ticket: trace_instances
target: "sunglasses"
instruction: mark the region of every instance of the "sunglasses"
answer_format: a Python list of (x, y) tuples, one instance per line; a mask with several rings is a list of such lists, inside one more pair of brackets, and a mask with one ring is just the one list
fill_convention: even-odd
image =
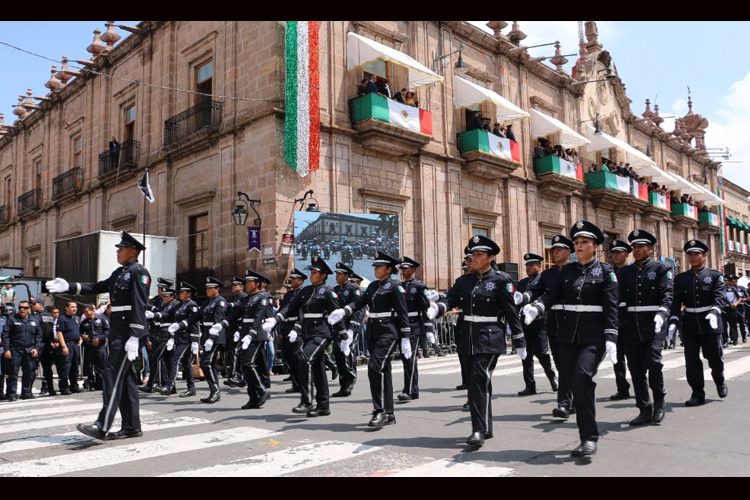
[(30, 309), (30, 307), (28, 306), (21, 306), (18, 308), (22, 310), (25, 309)]

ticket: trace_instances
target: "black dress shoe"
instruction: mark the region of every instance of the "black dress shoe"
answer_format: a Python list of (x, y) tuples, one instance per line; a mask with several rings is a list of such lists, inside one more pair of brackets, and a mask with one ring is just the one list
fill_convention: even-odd
[(292, 409), (292, 412), (298, 414), (305, 414), (311, 409), (312, 405), (306, 405), (302, 403)]
[(627, 392), (618, 392), (610, 397), (609, 400), (612, 401), (623, 400), (628, 399), (631, 397), (628, 390)]
[(207, 398), (202, 398), (200, 401), (207, 404), (212, 404), (220, 400), (220, 392), (218, 391), (214, 391), (216, 392), (211, 392)]
[(80, 388), (76, 386), (77, 387), (71, 387), (70, 392), (73, 393), (80, 393), (81, 391), (81, 389)]
[(143, 434), (141, 430), (130, 431), (126, 431), (121, 429), (122, 430), (117, 431), (113, 433), (109, 433), (106, 438), (108, 440), (115, 440), (131, 438), (135, 438), (143, 436)]
[(316, 405), (316, 407), (311, 408), (307, 411), (306, 416), (309, 417), (328, 416), (331, 414), (330, 409), (319, 409)]
[(458, 390), (464, 390), (468, 389), (468, 385), (464, 384), (462, 384), (458, 386), (457, 385), (455, 389)]
[(728, 388), (725, 382), (721, 386), (717, 386), (717, 391), (720, 398), (724, 398), (727, 396), (728, 392)]
[(338, 376), (338, 371), (336, 367), (332, 367), (332, 380), (336, 380), (336, 379)]
[(569, 408), (569, 414), (571, 415), (576, 414), (577, 411), (575, 407), (573, 406)]
[(332, 394), (331, 397), (348, 397), (351, 395), (351, 391), (347, 391), (347, 390), (342, 389)]
[(689, 400), (685, 401), (685, 405), (689, 407), (704, 405), (705, 403), (705, 398), (700, 398), (698, 397), (693, 395)]
[(100, 429), (97, 425), (93, 424), (92, 425), (78, 424), (76, 428), (80, 432), (96, 439), (102, 440), (106, 440), (106, 433)]
[(223, 382), (225, 386), (234, 387), (236, 386), (234, 381), (231, 377)]
[(169, 388), (166, 388), (161, 386), (153, 387), (153, 391), (165, 396), (170, 396), (172, 392)]
[(468, 411), (470, 410), (470, 406), (468, 402), (467, 402), (463, 404), (462, 408), (463, 410)]
[(257, 404), (257, 408), (261, 408), (268, 400), (271, 396), (271, 395), (270, 391), (266, 390), (260, 398)]
[(466, 443), (469, 445), (479, 447), (483, 446), (485, 440), (484, 433), (477, 431), (471, 434), (466, 440)]
[(597, 445), (596, 441), (583, 441), (578, 447), (571, 452), (571, 457), (580, 457), (592, 455), (596, 453), (597, 449)]
[(71, 394), (71, 391), (66, 389), (64, 389), (60, 391), (61, 395), (66, 396)]
[(172, 394), (177, 394), (176, 386), (172, 386), (171, 390), (169, 394), (171, 395)]
[(387, 414), (383, 412), (374, 412), (373, 417), (367, 425), (371, 427), (381, 428), (387, 425), (394, 424), (396, 421), (394, 414)]
[(518, 392), (518, 396), (522, 396), (535, 395), (536, 393), (535, 386), (525, 386), (527, 387), (523, 390)]
[(147, 393), (151, 393), (153, 392), (153, 388), (151, 387), (145, 386), (141, 386), (137, 389), (141, 392)]
[(653, 415), (653, 410), (650, 406), (642, 409), (639, 415), (628, 423), (631, 426), (640, 426), (647, 425), (652, 423)]
[(189, 397), (197, 395), (195, 389), (187, 389), (186, 391), (181, 394), (180, 393), (180, 397)]
[(399, 393), (397, 397), (399, 401), (407, 402), (412, 400), (412, 397), (409, 395), (405, 393)]
[(487, 433), (488, 432), (484, 433), (484, 438), (487, 439), (492, 439), (494, 436), (495, 435), (491, 432)]
[(35, 399), (36, 397), (36, 396), (30, 393), (26, 393), (28, 394), (23, 394), (21, 395), (21, 399), (24, 400)]
[(551, 386), (551, 390), (554, 392), (557, 392), (559, 387), (558, 384), (556, 377), (553, 377), (550, 381)]
[[(300, 393), (300, 390), (296, 388), (289, 388), (285, 390), (285, 393)], [(335, 397), (335, 394), (334, 395)]]
[(57, 396), (58, 393), (56, 391), (52, 390), (47, 393), (48, 396)]
[(18, 395), (8, 395), (10, 396), (6, 396), (6, 400), (10, 402), (18, 401), (19, 397)]
[(554, 417), (559, 418), (566, 419), (569, 417), (570, 413), (569, 409), (563, 406), (558, 406), (557, 408), (553, 409), (552, 414)]
[(665, 416), (665, 403), (663, 399), (661, 400), (655, 400), (652, 421), (653, 425), (660, 425), (663, 420)]

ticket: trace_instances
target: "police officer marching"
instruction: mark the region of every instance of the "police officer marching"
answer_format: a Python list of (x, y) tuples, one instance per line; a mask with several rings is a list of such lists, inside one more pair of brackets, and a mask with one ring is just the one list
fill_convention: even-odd
[(725, 381), (723, 355), (721, 340), (723, 328), (720, 318), (722, 310), (727, 305), (723, 275), (719, 271), (706, 268), (705, 263), (708, 246), (700, 240), (690, 240), (683, 246), (691, 269), (678, 274), (674, 280), (674, 294), (669, 322), (669, 336), (674, 335), (674, 331), (679, 327), (684, 347), (687, 380), (692, 390), (691, 398), (685, 402), (685, 406), (697, 406), (705, 404), (703, 365), (700, 359), (700, 351), (708, 361), (719, 397), (723, 398), (727, 396), (728, 390)]
[[(624, 335), (618, 335), (617, 355), (618, 353), (617, 361), (614, 367), (614, 372), (617, 392), (609, 398), (612, 401), (622, 400), (630, 398), (630, 385), (627, 380), (627, 368), (625, 355), (626, 353), (623, 343)], [(628, 257), (632, 251), (632, 246), (623, 240), (615, 239), (610, 244), (610, 252), (612, 264), (619, 281), (619, 275), (621, 271), (627, 264)], [(624, 308), (624, 302), (620, 299), (618, 306)]]
[(168, 326), (167, 330), (170, 336), (166, 346), (166, 351), (173, 351), (165, 384), (157, 389), (162, 395), (169, 396), (176, 387), (176, 379), (177, 371), (181, 366), (187, 386), (186, 390), (179, 397), (188, 397), (196, 395), (192, 364), (193, 355), (198, 355), (200, 335), (199, 328), (200, 309), (192, 298), (197, 290), (192, 284), (182, 281), (179, 287), (179, 293), (180, 303), (174, 313), (173, 322)]
[[(142, 436), (137, 385), (137, 374), (132, 368), (132, 363), (138, 355), (140, 339), (146, 335), (147, 321), (145, 316), (150, 278), (148, 271), (136, 260), (145, 247), (128, 233), (123, 231), (121, 240), (117, 245), (117, 260), (121, 267), (117, 268), (110, 277), (97, 283), (76, 283), (70, 284), (62, 278), (56, 278), (46, 283), (47, 289), (52, 293), (68, 293), (83, 294), (108, 292), (110, 296), (112, 315), (110, 319), (109, 353), (104, 369), (103, 405), (98, 417), (92, 425), (79, 424), (77, 428), (81, 432), (97, 439), (119, 439)], [(121, 414), (122, 430), (109, 434), (109, 432), (118, 407)]]
[(242, 320), (249, 296), (245, 291), (246, 285), (245, 277), (235, 275), (232, 279), (232, 297), (229, 304), (226, 320), (228, 324), (228, 329), (233, 334), (227, 336), (227, 360), (226, 364), (227, 368), (227, 379), (223, 383), (230, 387), (243, 387), (246, 385), (243, 379), (243, 375), (240, 360), (241, 343), (240, 342), (240, 332), (242, 329)]
[[(354, 340), (354, 332), (351, 327), (351, 319), (343, 319), (344, 327), (347, 331), (347, 339), (346, 343), (333, 343), (334, 358), (340, 375), (340, 390), (330, 396), (334, 397), (346, 397), (350, 396), (357, 379), (356, 360), (351, 347)], [(339, 304), (343, 307), (355, 302), (360, 297), (362, 293), (359, 287), (349, 282), (353, 270), (342, 262), (336, 264), (335, 276), (337, 284), (334, 289), (339, 299)]]
[(481, 447), (485, 440), (493, 437), (491, 398), (492, 394), (491, 378), (499, 355), (506, 353), (505, 328), (501, 323), (506, 323), (510, 327), (512, 343), (522, 361), (526, 356), (526, 347), (523, 331), (514, 299), (514, 288), (510, 275), (494, 270), (491, 265), (499, 251), (499, 246), (489, 238), (476, 234), (469, 241), (468, 249), (472, 255), (470, 263), (472, 273), (460, 276), (437, 304), (430, 305), (427, 315), (431, 319), (456, 307), (461, 309), (457, 338), (463, 336), (469, 350), (469, 380), (468, 395), (471, 414), (472, 432), (465, 442), (472, 446)]
[(725, 275), (725, 294), (727, 301), (727, 306), (724, 310), (723, 317), (723, 323), (724, 333), (722, 337), (723, 343), (723, 347), (726, 348), (730, 342), (734, 345), (738, 345), (740, 331), (744, 340), (747, 336), (743, 311), (743, 294), (737, 284), (738, 277), (735, 274)]
[(171, 336), (167, 328), (173, 323), (176, 311), (180, 308), (180, 302), (175, 297), (177, 291), (168, 287), (161, 288), (160, 297), (162, 304), (157, 310), (153, 305), (151, 310), (145, 312), (146, 317), (152, 319), (155, 330), (151, 335), (152, 348), (149, 352), (149, 364), (151, 368), (151, 374), (147, 384), (139, 388), (140, 391), (148, 393), (154, 392), (173, 394), (177, 392), (173, 384), (171, 389), (167, 388), (173, 351), (168, 349)]
[(210, 389), (209, 397), (200, 399), (202, 403), (212, 404), (220, 400), (220, 389), (216, 364), (217, 353), (220, 347), (226, 345), (226, 334), (229, 324), (226, 320), (227, 303), (220, 294), (220, 289), (223, 285), (223, 281), (212, 277), (207, 277), (206, 290), (208, 301), (201, 311), (201, 327), (203, 331), (203, 351), (200, 357), (200, 365)]
[(30, 315), (30, 302), (21, 300), (18, 307), (18, 312), (13, 316), (8, 318), (1, 333), (4, 350), (3, 356), (8, 370), (8, 377), (6, 399), (10, 401), (18, 400), (17, 389), (18, 369), (22, 367), (22, 386), (21, 399), (33, 399), (32, 386), (39, 357), (43, 345), (42, 340), (42, 329), (37, 317)]
[(523, 307), (526, 324), (531, 323), (536, 317), (555, 306), (560, 313), (556, 339), (559, 345), (561, 364), (558, 368), (568, 376), (577, 411), (576, 416), (581, 444), (571, 452), (571, 456), (578, 457), (596, 453), (599, 433), (595, 417), (595, 383), (593, 379), (605, 354), (614, 365), (617, 357), (618, 313), (618, 289), (617, 278), (612, 267), (596, 259), (596, 251), (604, 241), (604, 235), (598, 227), (586, 220), (579, 220), (570, 228), (570, 238), (574, 243), (578, 262), (565, 265), (560, 272), (559, 281), (537, 301)]
[[(667, 321), (672, 303), (673, 294), (672, 290), (673, 282), (671, 267), (656, 261), (652, 258), (657, 238), (643, 229), (636, 229), (627, 236), (633, 251), (634, 263), (624, 267), (618, 272), (620, 311), (620, 343), (625, 349), (636, 401), (640, 414), (630, 422), (630, 426), (639, 426), (651, 423), (659, 425), (665, 416), (665, 399), (666, 393), (662, 371), (662, 350), (667, 333)], [(649, 386), (653, 392), (653, 405), (649, 397)]]
[(251, 270), (246, 270), (246, 290), (248, 297), (243, 313), (242, 328), (240, 332), (240, 358), (244, 380), (247, 385), (248, 402), (240, 409), (259, 409), (270, 397), (270, 392), (263, 381), (266, 370), (266, 356), (265, 343), (268, 339), (267, 331), (262, 328), (263, 321), (273, 316), (272, 299), (268, 293), (261, 290), (261, 283), (267, 279), (264, 275)]
[[(288, 367), (292, 386), (284, 391), (287, 393), (293, 393), (300, 392), (300, 388), (298, 380), (298, 363), (299, 353), (303, 342), (301, 337), (297, 338), (294, 343), (288, 340), (288, 336), (291, 332), (295, 324), (298, 320), (298, 316), (292, 316), (284, 319), (281, 323), (279, 327), (282, 355), (284, 361)], [(289, 276), (290, 288), (284, 295), (281, 301), (279, 310), (285, 308), (302, 289), (302, 285), (307, 278), (307, 275), (295, 268)]]

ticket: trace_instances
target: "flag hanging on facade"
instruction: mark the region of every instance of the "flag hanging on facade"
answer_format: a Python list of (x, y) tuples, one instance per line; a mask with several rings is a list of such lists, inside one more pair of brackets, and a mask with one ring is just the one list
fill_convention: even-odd
[(149, 183), (149, 174), (148, 169), (146, 169), (143, 176), (138, 185), (145, 198), (152, 204), (155, 200), (154, 196)]
[(288, 21), (286, 25), (285, 48), (285, 67), (286, 71), (285, 92), (286, 99), (284, 156), (285, 160), (299, 175), (303, 177), (319, 168), (320, 145), (319, 140), (320, 123), (319, 102), (319, 42), (317, 21)]

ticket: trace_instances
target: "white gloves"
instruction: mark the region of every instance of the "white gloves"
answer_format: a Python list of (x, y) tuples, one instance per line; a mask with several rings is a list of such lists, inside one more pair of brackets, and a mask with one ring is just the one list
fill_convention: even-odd
[(661, 330), (663, 326), (664, 321), (661, 315), (657, 314), (654, 318), (654, 325), (655, 323), (654, 332), (658, 334)]
[(237, 343), (238, 342), (240, 338), (240, 334), (239, 331), (235, 331), (233, 337), (233, 342)]
[(268, 318), (263, 321), (262, 325), (262, 329), (265, 333), (269, 333), (276, 325), (278, 321), (274, 318)]
[(124, 348), (127, 354), (128, 361), (133, 361), (137, 358), (138, 354), (139, 346), (139, 339), (134, 336), (130, 336), (125, 345)]
[(426, 334), (427, 342), (431, 345), (436, 343), (434, 333), (430, 331), (429, 330)]
[(349, 356), (350, 352), (351, 352), (350, 347), (350, 340), (342, 340), (340, 341), (339, 342), (339, 347), (345, 356)]
[(177, 323), (172, 323), (168, 328), (168, 332), (171, 334), (176, 332), (180, 329), (180, 325)]
[(439, 307), (438, 306), (435, 302), (431, 302), (431, 303), (426, 312), (428, 319), (432, 320), (436, 318), (439, 311)]
[(617, 362), (617, 347), (615, 342), (610, 341), (606, 341), (605, 345), (606, 349), (606, 356), (614, 366)]
[(526, 325), (530, 325), (539, 315), (539, 311), (533, 304), (528, 304), (523, 307), (521, 311), (524, 316), (524, 321)]
[(339, 322), (344, 318), (345, 314), (345, 310), (341, 308), (340, 308), (333, 311), (328, 315), (328, 319), (327, 320), (330, 325), (333, 325)]
[(705, 318), (709, 321), (710, 326), (713, 330), (718, 329), (718, 320), (717, 316), (715, 312), (709, 312)]
[(248, 348), (251, 342), (251, 336), (249, 335), (245, 335), (242, 340), (242, 349), (245, 350)]
[(288, 334), (288, 341), (292, 343), (293, 343), (296, 341), (297, 337), (297, 332), (293, 330)]
[(59, 277), (52, 280), (46, 282), (45, 285), (50, 293), (67, 293), (69, 289), (69, 285), (67, 281)]
[(674, 337), (677, 328), (677, 324), (671, 324), (668, 329), (667, 341), (671, 343), (671, 342)]
[(520, 358), (521, 360), (525, 360), (527, 356), (527, 352), (525, 347), (520, 347), (522, 348), (516, 348), (516, 352)]
[(439, 295), (437, 291), (435, 290), (429, 289), (425, 292), (427, 299), (431, 302), (437, 302), (439, 299)]
[(411, 358), (412, 354), (410, 342), (409, 338), (403, 338), (401, 341), (401, 350), (403, 357), (407, 360)]
[(215, 323), (209, 330), (209, 334), (213, 336), (214, 336), (218, 335), (221, 330), (223, 329), (223, 325), (220, 323)]
[(192, 354), (197, 355), (198, 355), (199, 351), (199, 346), (198, 342), (191, 342), (191, 350)]
[(168, 351), (172, 351), (174, 347), (174, 340), (175, 339), (171, 338), (167, 341), (166, 350)]
[(149, 319), (149, 320), (154, 318), (154, 313), (148, 310), (146, 310), (145, 313), (146, 318)]
[(213, 340), (209, 338), (206, 341), (204, 344), (204, 351), (206, 352), (210, 352), (213, 346)]
[(516, 291), (513, 295), (515, 305), (519, 305), (523, 303), (523, 294), (519, 293), (521, 292)]

